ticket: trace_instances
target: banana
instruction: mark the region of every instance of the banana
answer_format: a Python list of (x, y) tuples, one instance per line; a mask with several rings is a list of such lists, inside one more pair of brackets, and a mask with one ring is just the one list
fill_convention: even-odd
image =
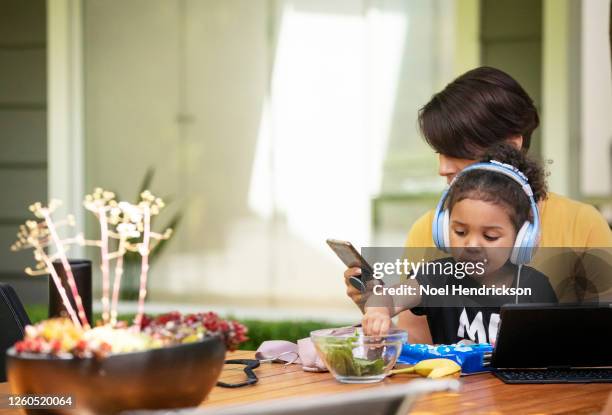
[(434, 379), (452, 375), (459, 375), (461, 372), (461, 367), (453, 360), (442, 358), (435, 359), (429, 359), (423, 360), (411, 367), (393, 370), (389, 371), (391, 375), (400, 374), (407, 374), (416, 373), (422, 376)]

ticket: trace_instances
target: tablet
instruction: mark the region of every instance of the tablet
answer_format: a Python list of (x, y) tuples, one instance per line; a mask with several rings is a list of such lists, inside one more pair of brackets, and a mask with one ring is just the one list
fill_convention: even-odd
[(501, 307), (500, 324), (496, 344), (493, 352), (491, 365), (495, 368), (564, 368), (605, 367), (612, 366), (612, 347), (609, 334), (612, 327), (612, 303), (564, 305), (538, 304), (510, 304)]

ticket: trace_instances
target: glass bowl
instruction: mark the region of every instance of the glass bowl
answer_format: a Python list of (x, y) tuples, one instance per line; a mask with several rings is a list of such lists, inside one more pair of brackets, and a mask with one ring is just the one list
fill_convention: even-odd
[(386, 336), (365, 336), (361, 328), (347, 327), (345, 328), (319, 330), (311, 332), (310, 336), (322, 361), (337, 380), (343, 383), (373, 383), (381, 381), (386, 377), (395, 364), (404, 344), (407, 340), (407, 334), (404, 330), (391, 329)]

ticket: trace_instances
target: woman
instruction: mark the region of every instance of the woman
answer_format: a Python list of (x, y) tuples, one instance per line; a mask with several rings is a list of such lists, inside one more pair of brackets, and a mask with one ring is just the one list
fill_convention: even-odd
[[(501, 142), (506, 142), (526, 152), (530, 148), (532, 134), (539, 124), (539, 117), (533, 101), (517, 81), (503, 71), (488, 67), (480, 67), (467, 72), (456, 79), (435, 95), (419, 112), (419, 126), (424, 138), (439, 156), (439, 175), (446, 177), (448, 184), (457, 173), (480, 158), (491, 147)], [(612, 233), (606, 221), (596, 209), (589, 205), (549, 192), (546, 199), (538, 203), (541, 219), (540, 247), (573, 247), (577, 248), (612, 247)], [(406, 244), (408, 248), (418, 248), (433, 247), (432, 229), (433, 209), (416, 221), (410, 230)], [(431, 343), (432, 339), (425, 317), (416, 316), (408, 310), (400, 314), (398, 326), (409, 331), (412, 343)], [(349, 278), (361, 274), (359, 268), (349, 268), (344, 273), (348, 296), (362, 308), (363, 300), (360, 292), (350, 285)]]

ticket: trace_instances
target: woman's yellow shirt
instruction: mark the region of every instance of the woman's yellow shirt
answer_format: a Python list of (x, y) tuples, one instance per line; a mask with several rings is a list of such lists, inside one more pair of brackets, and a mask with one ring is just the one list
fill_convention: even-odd
[[(593, 206), (564, 197), (554, 193), (549, 193), (548, 198), (544, 201), (540, 212), (541, 220), (541, 234), (540, 247), (557, 247), (588, 248), (603, 247), (612, 248), (612, 231), (603, 217)], [(432, 226), (434, 211), (431, 210), (419, 218), (412, 227), (409, 233), (406, 246), (410, 248), (416, 248), (433, 247)]]

